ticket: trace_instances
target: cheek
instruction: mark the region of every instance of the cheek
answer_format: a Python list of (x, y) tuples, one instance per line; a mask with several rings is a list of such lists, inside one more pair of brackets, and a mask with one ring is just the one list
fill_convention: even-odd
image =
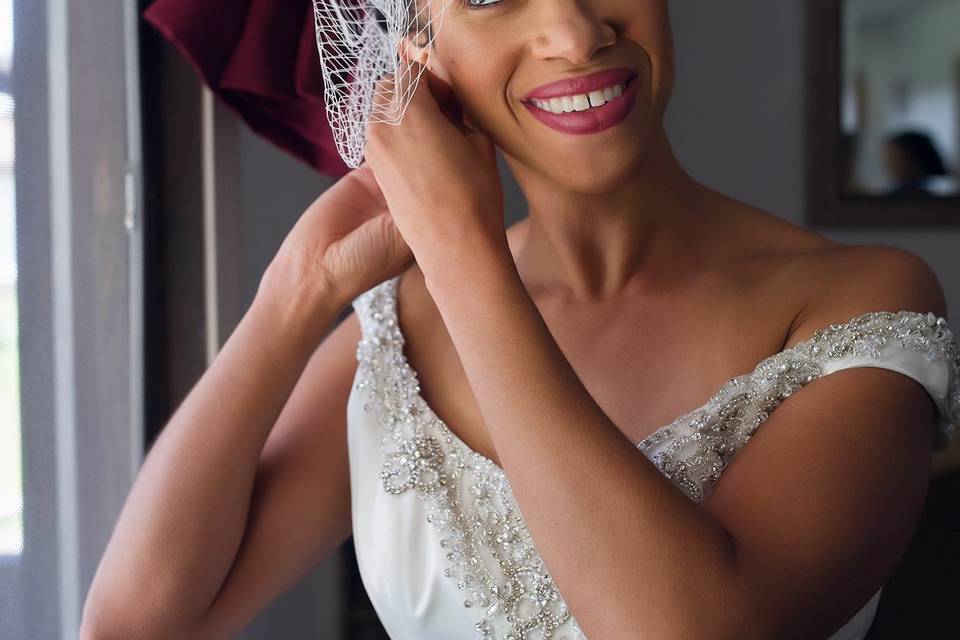
[(649, 65), (650, 77), (648, 81), (651, 96), (655, 104), (655, 111), (660, 112), (664, 111), (669, 100), (673, 85), (675, 72), (675, 56), (673, 34), (666, 0), (637, 3), (629, 14), (625, 14), (625, 28), (624, 37), (631, 45), (641, 47), (645, 58), (644, 64)]
[(509, 80), (509, 70), (513, 68), (513, 63), (497, 55), (479, 42), (467, 41), (459, 43), (456, 51), (448, 51), (440, 60), (449, 82), (466, 112), (472, 115), (485, 130), (496, 129), (492, 120), (503, 116), (496, 113), (507, 107), (504, 98)]

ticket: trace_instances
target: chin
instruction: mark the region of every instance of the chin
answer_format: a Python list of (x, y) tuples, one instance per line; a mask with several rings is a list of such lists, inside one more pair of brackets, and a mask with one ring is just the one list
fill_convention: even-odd
[(505, 152), (530, 170), (554, 182), (561, 188), (584, 194), (600, 194), (610, 192), (636, 175), (645, 156), (657, 153), (652, 147), (656, 145), (657, 138), (655, 132), (659, 124), (655, 119), (650, 105), (638, 105), (638, 109), (626, 120), (610, 130), (593, 135), (572, 135), (555, 132), (536, 122), (532, 125), (533, 129), (521, 139), (508, 139), (506, 145), (498, 145)]
[(633, 176), (640, 161), (639, 154), (630, 156), (618, 154), (609, 154), (601, 158), (580, 157), (576, 160), (565, 163), (561, 166), (557, 165), (542, 168), (543, 173), (550, 176), (556, 183), (575, 193), (596, 195), (612, 192), (620, 185), (628, 181)]
[(576, 193), (589, 194), (608, 193), (635, 176), (649, 148), (649, 140), (653, 137), (647, 128), (632, 128), (619, 135), (618, 144), (588, 145), (565, 144), (561, 150), (537, 154), (534, 164), (536, 170), (558, 184)]

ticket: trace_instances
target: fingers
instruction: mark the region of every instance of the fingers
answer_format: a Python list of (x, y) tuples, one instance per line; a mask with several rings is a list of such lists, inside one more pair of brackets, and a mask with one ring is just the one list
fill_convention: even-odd
[[(389, 147), (389, 140), (393, 132), (390, 131), (400, 118), (400, 109), (402, 105), (397, 95), (397, 83), (393, 73), (388, 73), (377, 79), (374, 85), (369, 117), (366, 126), (366, 133), (364, 143), (364, 155), (367, 160), (371, 160), (371, 153), (375, 154), (377, 149), (385, 145)], [(370, 169), (374, 169), (371, 164)]]
[[(431, 96), (428, 83), (418, 79), (415, 87), (410, 86), (417, 77), (416, 73), (427, 72), (419, 63), (412, 63), (407, 70), (401, 72), (399, 81), (394, 73), (386, 74), (375, 82), (369, 121), (367, 128), (367, 143), (374, 141), (385, 142), (393, 137), (401, 124), (406, 129), (412, 128), (431, 127), (430, 118), (439, 110), (437, 103)], [(424, 119), (424, 114), (431, 115)]]
[(430, 94), (434, 99), (438, 105), (442, 107), (455, 98), (452, 86), (427, 68), (424, 68), (422, 77), (426, 79), (426, 84)]
[(482, 132), (469, 129), (463, 133), (469, 141), (479, 153), (487, 157), (495, 157), (496, 152), (494, 143), (487, 135)]
[(376, 83), (375, 102), (381, 112), (391, 112), (397, 115), (405, 97), (410, 104), (415, 103), (428, 109), (435, 106), (443, 107), (456, 99), (453, 89), (450, 85), (419, 62), (413, 60), (408, 67), (400, 72), (398, 81), (395, 74), (387, 74)]
[[(434, 97), (431, 92), (430, 78), (431, 74), (426, 68), (418, 62), (414, 61), (403, 71), (400, 77), (400, 84), (396, 87), (407, 104), (407, 110), (418, 114), (422, 112), (435, 112), (441, 102)], [(443, 91), (439, 86), (437, 91)]]
[(464, 113), (461, 104), (453, 90), (452, 86), (427, 68), (418, 65), (412, 73), (422, 72), (416, 88), (411, 99), (411, 108), (418, 113), (429, 113), (430, 117), (434, 117), (438, 111), (445, 116), (446, 120), (460, 131), (465, 132), (471, 129), (464, 121)]
[[(367, 131), (365, 154), (369, 159), (371, 152), (375, 157), (378, 150), (399, 147), (401, 139), (406, 139), (408, 147), (421, 145), (426, 141), (443, 140), (457, 132), (466, 135), (479, 151), (489, 152), (492, 142), (476, 127), (471, 125), (460, 103), (451, 86), (415, 60), (398, 82), (393, 74), (387, 74), (375, 83), (373, 111)], [(401, 95), (412, 90), (410, 84), (416, 79), (416, 85), (409, 96)], [(456, 131), (450, 129), (451, 124)]]
[(396, 81), (393, 74), (386, 74), (375, 81), (371, 103), (371, 107), (370, 120), (371, 124), (379, 122), (387, 122), (394, 121), (399, 114), (396, 113), (398, 107), (396, 97)]
[(378, 200), (382, 201), (382, 194), (379, 189), (379, 185), (377, 184), (375, 175), (371, 166), (365, 161), (356, 168), (352, 173), (355, 179), (362, 184), (369, 193)]

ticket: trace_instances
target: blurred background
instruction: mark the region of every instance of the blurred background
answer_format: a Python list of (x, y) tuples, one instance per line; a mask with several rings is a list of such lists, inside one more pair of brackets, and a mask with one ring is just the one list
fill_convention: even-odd
[(960, 159), (960, 134), (958, 130), (957, 97), (960, 86), (960, 39), (956, 36), (960, 21), (960, 3), (940, 0), (858, 0), (849, 3), (842, 14), (842, 133), (855, 143), (850, 152), (849, 180), (844, 192), (878, 195), (916, 193), (948, 196), (960, 193), (957, 167)]
[[(0, 639), (76, 638), (85, 593), (145, 451), (223, 343), (253, 298), (260, 276), (299, 214), (339, 175), (331, 145), (323, 140), (322, 108), (310, 90), (309, 1), (236, 2), (236, 16), (199, 7), (192, 16), (155, 13), (152, 25), (143, 19), (146, 1), (0, 0)], [(946, 289), (951, 320), (960, 316), (960, 0), (745, 0), (735, 3), (671, 3), (677, 51), (677, 78), (666, 125), (678, 156), (690, 173), (709, 186), (840, 241), (892, 245), (917, 253), (934, 268)], [(883, 595), (869, 638), (959, 638), (958, 602), (960, 453), (956, 446), (931, 459), (932, 482), (921, 525)], [(242, 638), (385, 638), (362, 591), (349, 543), (255, 619)], [(264, 55), (296, 69), (283, 87), (238, 79), (225, 52), (250, 52), (261, 24), (270, 24), (275, 41)], [(522, 195), (504, 171), (509, 224), (526, 214)]]

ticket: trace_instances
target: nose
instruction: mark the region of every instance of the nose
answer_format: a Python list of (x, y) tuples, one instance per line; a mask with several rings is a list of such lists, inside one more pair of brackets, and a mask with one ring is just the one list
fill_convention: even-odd
[(616, 42), (616, 29), (596, 15), (595, 11), (589, 6), (592, 0), (552, 0), (540, 3), (541, 11), (537, 21), (538, 25), (531, 42), (531, 50), (534, 55), (541, 58), (565, 58), (576, 65), (588, 62), (598, 50)]

